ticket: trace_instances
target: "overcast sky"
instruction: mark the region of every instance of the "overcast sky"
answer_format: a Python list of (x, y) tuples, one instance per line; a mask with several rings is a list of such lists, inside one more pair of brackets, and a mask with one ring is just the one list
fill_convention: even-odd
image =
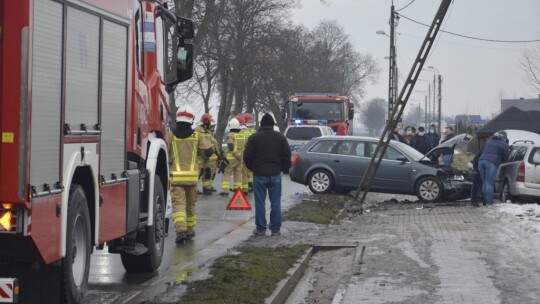
[[(458, 37), (439, 32), (438, 38), (424, 67), (432, 66), (438, 69), (443, 78), (442, 93), (442, 115), (477, 114), (487, 117), (500, 111), (500, 95), (504, 98), (538, 98), (540, 92), (536, 92), (526, 83), (524, 73), (519, 66), (523, 49), (534, 45), (530, 43), (502, 43), (486, 42)], [(294, 12), (293, 19), (296, 24), (301, 24), (309, 28), (314, 28), (321, 19), (336, 19), (350, 37), (359, 53), (369, 53), (375, 58), (381, 69), (377, 84), (367, 86), (367, 93), (361, 102), (377, 97), (388, 99), (388, 61), (383, 58), (389, 55), (389, 37), (377, 35), (375, 31), (382, 30), (389, 34), (389, 22), (391, 0), (327, 0), (328, 4), (323, 4), (317, 0), (301, 0), (302, 7)], [(447, 31), (474, 37), (498, 40), (540, 40), (540, 0), (454, 0), (444, 20), (443, 29)], [(397, 29), (398, 33), (396, 47), (398, 68), (403, 77), (407, 77), (428, 29), (401, 17)], [(411, 5), (399, 12), (404, 16), (430, 25), (441, 2), (437, 0), (415, 0)], [(421, 103), (423, 108), (426, 93), (414, 91), (408, 105)], [(432, 82), (434, 73), (430, 71), (423, 71), (419, 78)], [(411, 0), (394, 0), (395, 8), (399, 9), (411, 2)], [(428, 83), (420, 81), (414, 88), (418, 91), (427, 91)], [(399, 76), (400, 88), (405, 79)]]

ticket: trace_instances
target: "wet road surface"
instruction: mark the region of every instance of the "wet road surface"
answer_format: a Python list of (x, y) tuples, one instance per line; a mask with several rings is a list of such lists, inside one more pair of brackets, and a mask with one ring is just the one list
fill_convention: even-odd
[[(163, 260), (158, 272), (151, 274), (126, 274), (121, 262), (120, 255), (107, 253), (107, 248), (101, 251), (95, 250), (91, 258), (88, 292), (83, 303), (140, 303), (151, 299), (165, 290), (174, 281), (181, 281), (192, 272), (197, 269), (197, 255), (206, 250), (204, 254), (212, 254), (212, 246), (221, 247), (218, 241), (229, 233), (252, 219), (254, 215), (254, 210), (240, 211), (230, 210), (225, 212), (226, 207), (232, 197), (232, 192), (227, 198), (216, 194), (210, 195), (199, 195), (196, 207), (198, 219), (196, 229), (196, 239), (182, 246), (177, 246), (174, 242), (175, 235), (174, 228), (170, 222), (169, 234), (165, 241), (164, 255)], [(283, 175), (283, 197), (287, 198), (296, 193), (309, 191), (307, 187), (291, 182), (288, 175)], [(219, 175), (214, 182), (214, 187), (219, 190), (221, 182)], [(247, 197), (250, 204), (254, 207), (253, 195), (251, 192)]]

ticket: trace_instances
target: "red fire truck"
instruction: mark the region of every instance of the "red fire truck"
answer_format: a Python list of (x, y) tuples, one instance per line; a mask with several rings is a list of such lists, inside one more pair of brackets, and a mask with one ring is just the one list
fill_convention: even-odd
[(354, 110), (354, 105), (347, 96), (340, 96), (336, 93), (298, 93), (289, 97), (282, 107), (282, 115), (288, 125), (309, 124), (324, 124), (330, 126), (336, 135), (351, 135), (353, 130)]
[(0, 129), (3, 138), (0, 147), (0, 302), (36, 303), (80, 303), (87, 288), (91, 251), (104, 249), (121, 255), (122, 264), (128, 272), (153, 272), (161, 265), (166, 231), (166, 207), (169, 170), (167, 138), (169, 123), (169, 94), (176, 84), (191, 77), (193, 65), (193, 46), (189, 43), (194, 33), (193, 24), (190, 20), (174, 16), (159, 0), (1, 0), (0, 7)]

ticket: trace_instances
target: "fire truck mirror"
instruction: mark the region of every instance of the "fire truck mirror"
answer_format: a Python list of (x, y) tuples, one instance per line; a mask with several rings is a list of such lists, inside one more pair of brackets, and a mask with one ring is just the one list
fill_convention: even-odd
[(349, 118), (348, 116), (349, 120), (355, 119), (354, 118), (354, 109), (351, 105), (351, 108), (349, 108), (349, 112), (348, 114)]
[(192, 39), (195, 37), (194, 30), (194, 25), (192, 20), (185, 18), (177, 16), (177, 20), (178, 34), (180, 37), (180, 39)]

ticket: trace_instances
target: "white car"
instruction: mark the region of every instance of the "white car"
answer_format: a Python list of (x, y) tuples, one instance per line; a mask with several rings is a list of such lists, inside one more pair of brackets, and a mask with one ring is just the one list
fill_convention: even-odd
[(330, 127), (323, 125), (291, 125), (286, 128), (284, 134), (288, 141), (291, 151), (293, 154), (300, 150), (304, 145), (313, 138), (324, 136), (330, 136), (335, 135), (333, 131)]

